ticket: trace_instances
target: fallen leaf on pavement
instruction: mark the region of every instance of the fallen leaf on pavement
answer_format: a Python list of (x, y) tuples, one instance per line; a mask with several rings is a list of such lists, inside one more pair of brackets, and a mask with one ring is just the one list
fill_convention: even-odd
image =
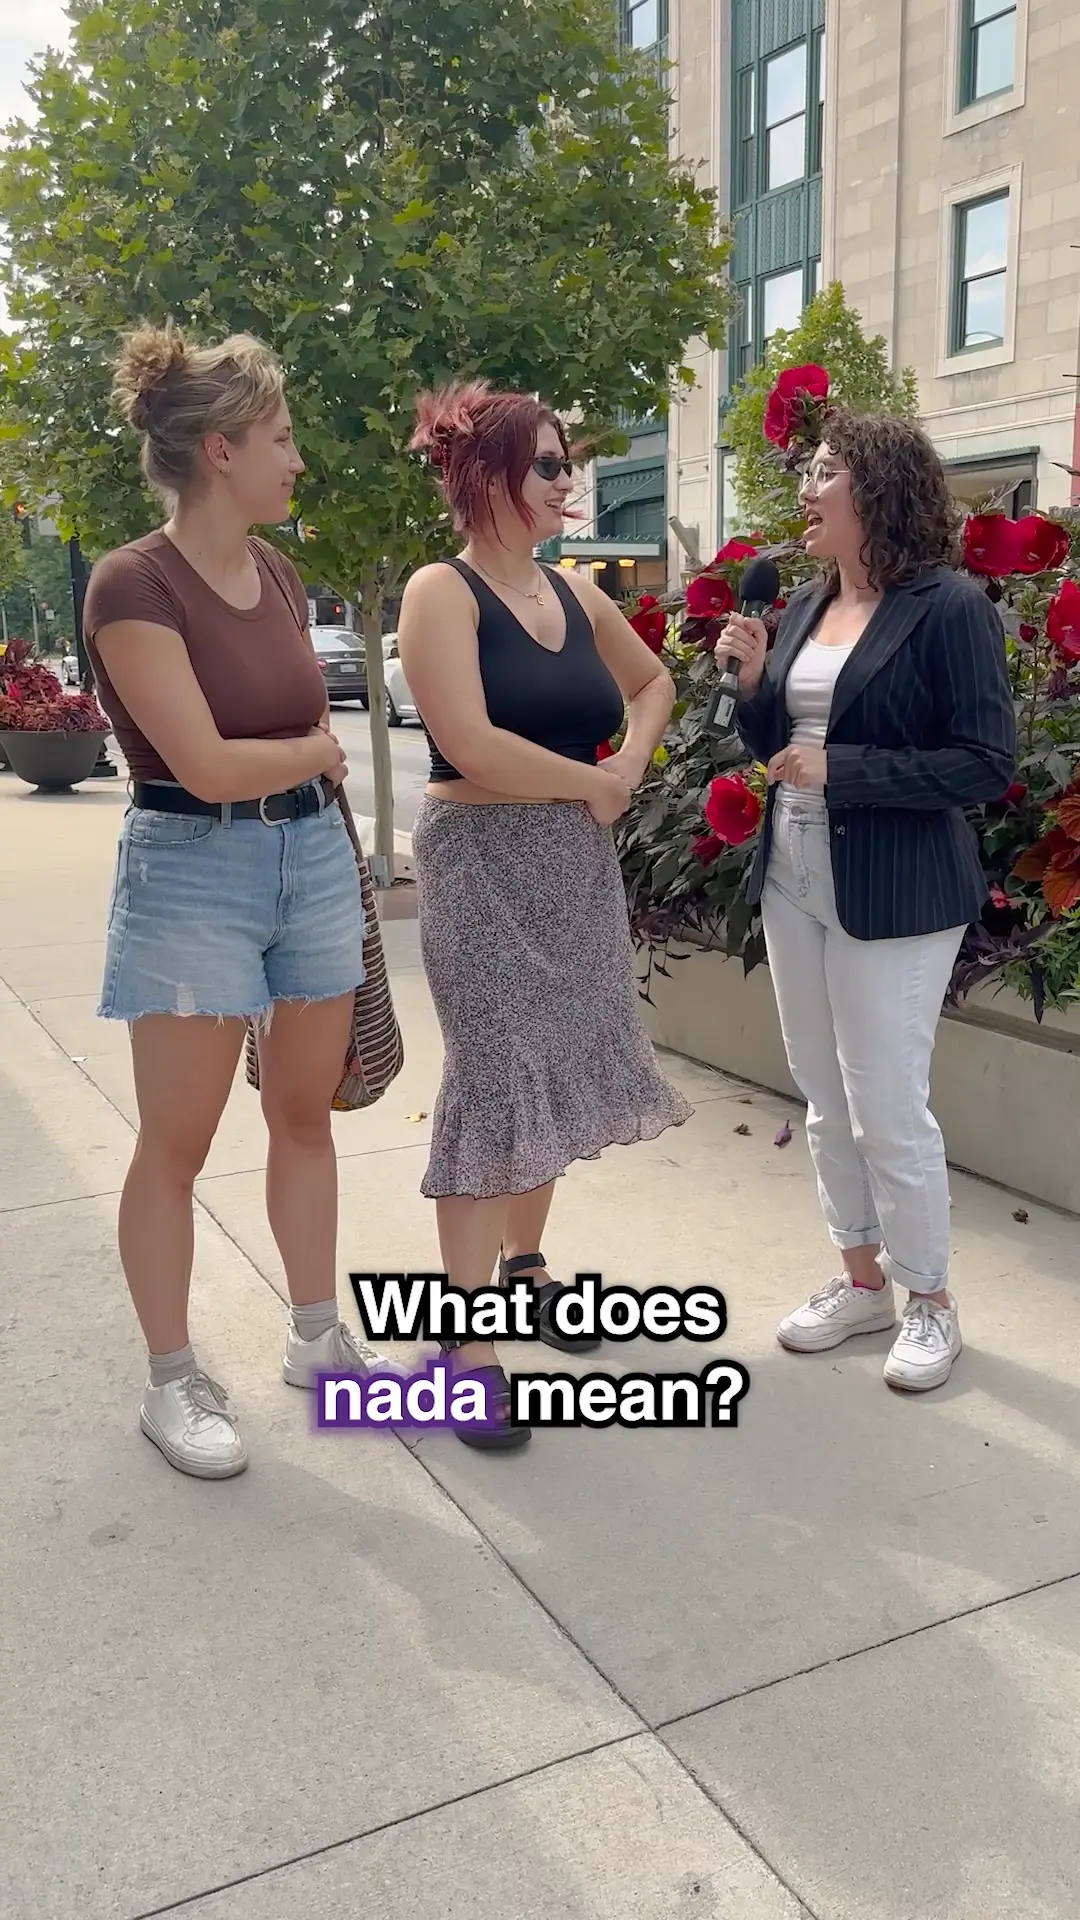
[(748, 1125), (741, 1123), (735, 1127), (734, 1132), (738, 1135), (749, 1136), (751, 1131)]
[(427, 1111), (420, 1111), (407, 1115), (409, 1121), (414, 1123), (419, 1122), (428, 1117)]

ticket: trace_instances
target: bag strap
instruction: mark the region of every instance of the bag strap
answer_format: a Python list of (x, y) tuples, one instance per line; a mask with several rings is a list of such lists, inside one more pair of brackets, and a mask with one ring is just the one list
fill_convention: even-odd
[(344, 790), (344, 786), (340, 785), (336, 790), (336, 799), (342, 813), (343, 819), (356, 855), (358, 863), (366, 863), (366, 857), (359, 837), (351, 807)]

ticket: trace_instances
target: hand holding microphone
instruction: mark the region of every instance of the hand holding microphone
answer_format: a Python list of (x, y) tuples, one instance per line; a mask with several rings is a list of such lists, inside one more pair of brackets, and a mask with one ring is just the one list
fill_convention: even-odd
[(758, 689), (764, 673), (768, 640), (767, 631), (762, 620), (739, 613), (732, 613), (729, 617), (723, 636), (723, 646), (729, 660), (729, 668), (736, 672), (739, 697), (745, 699), (751, 697)]
[(731, 733), (737, 699), (747, 697), (757, 690), (764, 672), (767, 643), (766, 629), (760, 617), (778, 598), (781, 586), (779, 571), (773, 561), (759, 556), (747, 564), (740, 581), (740, 612), (730, 616), (721, 642), (728, 656), (727, 666), (721, 675), (707, 712), (705, 726), (712, 733), (726, 735)]

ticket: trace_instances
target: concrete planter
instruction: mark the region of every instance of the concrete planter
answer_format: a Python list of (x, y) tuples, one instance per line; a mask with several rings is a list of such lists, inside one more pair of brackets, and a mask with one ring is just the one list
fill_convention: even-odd
[(0, 746), (16, 775), (30, 785), (46, 791), (64, 791), (90, 776), (107, 735), (102, 732), (27, 732), (8, 730), (0, 734)]
[[(931, 1104), (944, 1134), (950, 1164), (1054, 1205), (1080, 1213), (1080, 1155), (1076, 1153), (1074, 1119), (1080, 1108), (1080, 1012), (1048, 1013), (1039, 1026), (1028, 1004), (1010, 992), (990, 986), (973, 993), (963, 1011), (942, 1015), (931, 1077)], [(653, 1043), (802, 1103), (788, 1071), (768, 969), (763, 964), (744, 977), (741, 962), (687, 943), (673, 950), (688, 957), (668, 961), (669, 979), (652, 972), (652, 1006), (641, 1004)], [(644, 979), (646, 959), (638, 956), (639, 978)]]

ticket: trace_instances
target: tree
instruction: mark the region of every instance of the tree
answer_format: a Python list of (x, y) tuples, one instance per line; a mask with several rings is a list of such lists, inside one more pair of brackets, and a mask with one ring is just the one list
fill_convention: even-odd
[(813, 363), (827, 368), (830, 380), (830, 401), (864, 412), (882, 411), (914, 420), (918, 415), (918, 394), (914, 371), (907, 369), (897, 376), (890, 367), (887, 344), (882, 337), (865, 338), (859, 314), (846, 303), (842, 284), (834, 281), (810, 302), (795, 330), (773, 334), (763, 359), (749, 374), (737, 394), (727, 418), (726, 437), (735, 454), (734, 491), (741, 518), (748, 531), (760, 533), (767, 542), (792, 539), (803, 523), (797, 505), (797, 476), (783, 471), (763, 433), (765, 403), (779, 373), (784, 369)]
[(74, 634), (73, 606), (69, 556), (66, 546), (57, 538), (40, 536), (35, 531), (28, 549), (21, 542), (12, 571), (1, 589), (9, 631), (30, 637), (34, 628), (34, 604), (36, 600), (39, 636), (42, 642), (73, 644)]
[(169, 316), (208, 335), (250, 328), (282, 352), (306, 471), (299, 508), (313, 535), (293, 557), (360, 604), (367, 647), (380, 854), (392, 862), (393, 840), (380, 636), (382, 604), (415, 565), (446, 550), (451, 535), (428, 473), (406, 453), (417, 387), (474, 371), (537, 392), (600, 436), (618, 410), (665, 405), (670, 377), (692, 384), (682, 356), (691, 337), (721, 344), (728, 240), (690, 168), (669, 158), (666, 96), (642, 59), (616, 54), (614, 13), (607, 0), (376, 0), (362, 11), (334, 0), (146, 0), (122, 7), (81, 0), (69, 55), (43, 60), (32, 85), (40, 124), (13, 130), (0, 171), (0, 217), (7, 229), (9, 306), (24, 335), (8, 371), (28, 471), (62, 498), (63, 516), (91, 553), (152, 523), (127, 444), (109, 417), (107, 364), (124, 324)]

